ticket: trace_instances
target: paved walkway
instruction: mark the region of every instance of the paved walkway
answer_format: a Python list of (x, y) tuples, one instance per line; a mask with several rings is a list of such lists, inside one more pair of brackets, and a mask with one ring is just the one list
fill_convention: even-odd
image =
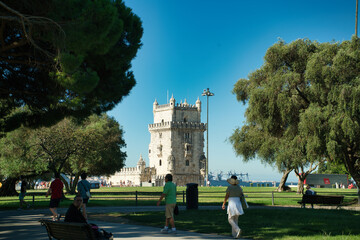
[[(18, 210), (0, 211), (0, 240), (6, 239), (37, 240), (44, 240), (48, 239), (45, 227), (41, 226), (38, 220), (41, 219), (50, 219), (50, 211), (47, 209), (37, 209), (35, 210)], [(119, 239), (126, 238), (143, 240), (156, 239), (167, 239), (171, 240), (176, 239), (233, 239), (230, 237), (212, 234), (203, 234), (184, 231), (178, 231), (176, 235), (170, 234), (164, 234), (160, 233), (160, 226), (158, 228), (136, 225), (95, 221), (90, 221), (114, 234), (114, 239)], [(157, 207), (153, 206), (144, 206), (140, 207), (88, 207), (88, 213), (96, 213), (119, 212), (125, 213), (151, 211), (164, 211), (164, 206)], [(199, 206), (199, 209), (219, 209), (221, 206)], [(251, 208), (285, 208), (282, 206), (277, 206), (273, 207), (269, 206), (261, 207), (251, 206)], [(343, 209), (354, 210), (360, 210), (360, 207), (342, 207)], [(60, 208), (58, 212), (64, 216), (66, 212), (67, 208)], [(184, 211), (186, 206), (180, 206), (180, 211)], [(315, 208), (334, 208), (332, 207), (321, 207), (315, 206)], [(289, 207), (300, 207), (298, 206), (286, 206)]]
[[(43, 218), (46, 219), (50, 219), (50, 211), (47, 209), (40, 209), (36, 210), (18, 210), (0, 211), (0, 240), (6, 239), (37, 240), (44, 240), (48, 239), (45, 227), (41, 226), (38, 220)], [(225, 236), (210, 234), (203, 234), (184, 231), (180, 231), (178, 230), (176, 234), (164, 234), (160, 233), (160, 228), (149, 227), (145, 226), (95, 221), (91, 221), (106, 230), (113, 233), (115, 239), (119, 239), (126, 238), (143, 240), (156, 239), (167, 239), (171, 240), (176, 239), (232, 239), (232, 238)], [(92, 207), (88, 208), (88, 213), (122, 212), (164, 211), (164, 207), (154, 207), (151, 206), (147, 207)], [(67, 210), (64, 208), (60, 208), (58, 212), (64, 215)], [(205, 208), (219, 208), (210, 206)], [(179, 210), (185, 210), (183, 206)]]

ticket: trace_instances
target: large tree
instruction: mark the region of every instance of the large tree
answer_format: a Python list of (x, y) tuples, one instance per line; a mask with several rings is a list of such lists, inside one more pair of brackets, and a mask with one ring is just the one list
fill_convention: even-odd
[[(307, 61), (318, 48), (318, 43), (300, 39), (289, 44), (280, 41), (269, 48), (265, 56), (265, 60), (262, 67), (249, 75), (249, 79), (240, 79), (235, 85), (233, 91), (236, 95), (238, 100), (249, 104), (246, 113), (246, 122), (244, 126), (236, 129), (230, 139), (237, 154), (243, 156), (246, 161), (257, 158), (271, 165), (275, 166), (286, 175), (293, 169), (301, 182), (314, 168), (318, 163), (324, 161), (324, 156), (311, 154), (307, 149), (310, 139), (304, 138), (299, 130), (300, 113), (309, 106), (307, 91), (308, 86), (305, 77)], [(302, 191), (301, 184), (298, 192)], [(305, 167), (309, 167), (308, 171)]]
[(131, 70), (131, 62), (141, 45), (140, 41), (143, 31), (139, 17), (135, 15), (119, 0), (51, 0), (47, 1), (37, 0), (2, 0), (0, 6), (0, 132), (7, 132), (17, 128), (22, 125), (29, 126), (51, 125), (66, 116), (84, 117), (94, 113), (100, 113), (110, 110), (126, 96), (135, 84), (134, 76)]
[[(123, 138), (123, 131), (117, 122), (113, 119), (105, 115), (99, 116), (94, 115), (89, 117), (83, 122), (79, 123), (73, 119), (66, 118), (55, 125), (48, 127), (43, 127), (35, 130), (23, 127), (8, 133), (0, 141), (0, 175), (6, 176), (9, 180), (16, 181), (22, 175), (26, 177), (32, 177), (41, 175), (45, 173), (64, 173), (70, 177), (70, 184), (64, 181), (67, 192), (74, 192), (80, 172), (86, 171), (90, 175), (108, 175), (114, 173), (122, 168), (127, 154), (121, 150), (125, 145)], [(0, 195), (8, 195), (17, 194), (14, 190), (12, 182), (4, 183), (5, 188), (0, 190)]]
[[(249, 75), (249, 79), (240, 79), (233, 88), (238, 100), (249, 104), (246, 114), (247, 121), (244, 127), (235, 131), (231, 138), (234, 147), (239, 155), (257, 157), (271, 163), (278, 161), (282, 162), (287, 161), (295, 170), (300, 180), (304, 179), (317, 165), (326, 161), (338, 161), (343, 163), (358, 185), (360, 184), (360, 147), (359, 143), (360, 129), (359, 125), (360, 109), (360, 43), (358, 37), (353, 37), (351, 41), (324, 43), (313, 42), (306, 39), (300, 39), (288, 44), (280, 41), (268, 49), (263, 66)], [(305, 165), (309, 167), (308, 171), (304, 170)], [(254, 141), (257, 145), (251, 145)]]

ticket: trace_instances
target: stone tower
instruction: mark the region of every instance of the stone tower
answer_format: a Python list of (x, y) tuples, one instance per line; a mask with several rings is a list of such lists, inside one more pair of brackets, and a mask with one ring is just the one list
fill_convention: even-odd
[(156, 99), (153, 105), (154, 123), (149, 125), (149, 129), (151, 136), (149, 147), (149, 157), (150, 167), (156, 168), (156, 173), (155, 186), (162, 186), (164, 183), (164, 176), (170, 172), (173, 176), (173, 182), (180, 186), (186, 185), (188, 183), (197, 183), (203, 186), (205, 172), (204, 139), (204, 133), (207, 124), (201, 123), (201, 102), (198, 98), (195, 105), (189, 105), (185, 99), (184, 103), (176, 104), (173, 95), (168, 104), (159, 105)]

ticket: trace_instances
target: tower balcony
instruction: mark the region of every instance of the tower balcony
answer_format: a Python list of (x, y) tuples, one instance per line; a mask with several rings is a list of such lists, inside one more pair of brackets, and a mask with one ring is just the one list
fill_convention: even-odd
[(167, 121), (169, 122), (165, 122), (149, 124), (148, 127), (149, 131), (161, 130), (166, 129), (191, 129), (205, 131), (206, 129), (206, 125), (205, 123), (195, 122), (183, 122)]

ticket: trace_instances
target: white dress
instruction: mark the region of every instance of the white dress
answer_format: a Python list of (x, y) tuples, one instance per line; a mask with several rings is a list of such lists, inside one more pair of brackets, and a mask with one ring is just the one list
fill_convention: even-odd
[(227, 210), (228, 218), (230, 218), (237, 215), (237, 216), (241, 215), (245, 214), (244, 213), (240, 199), (240, 197), (229, 197), (228, 201), (228, 205)]

